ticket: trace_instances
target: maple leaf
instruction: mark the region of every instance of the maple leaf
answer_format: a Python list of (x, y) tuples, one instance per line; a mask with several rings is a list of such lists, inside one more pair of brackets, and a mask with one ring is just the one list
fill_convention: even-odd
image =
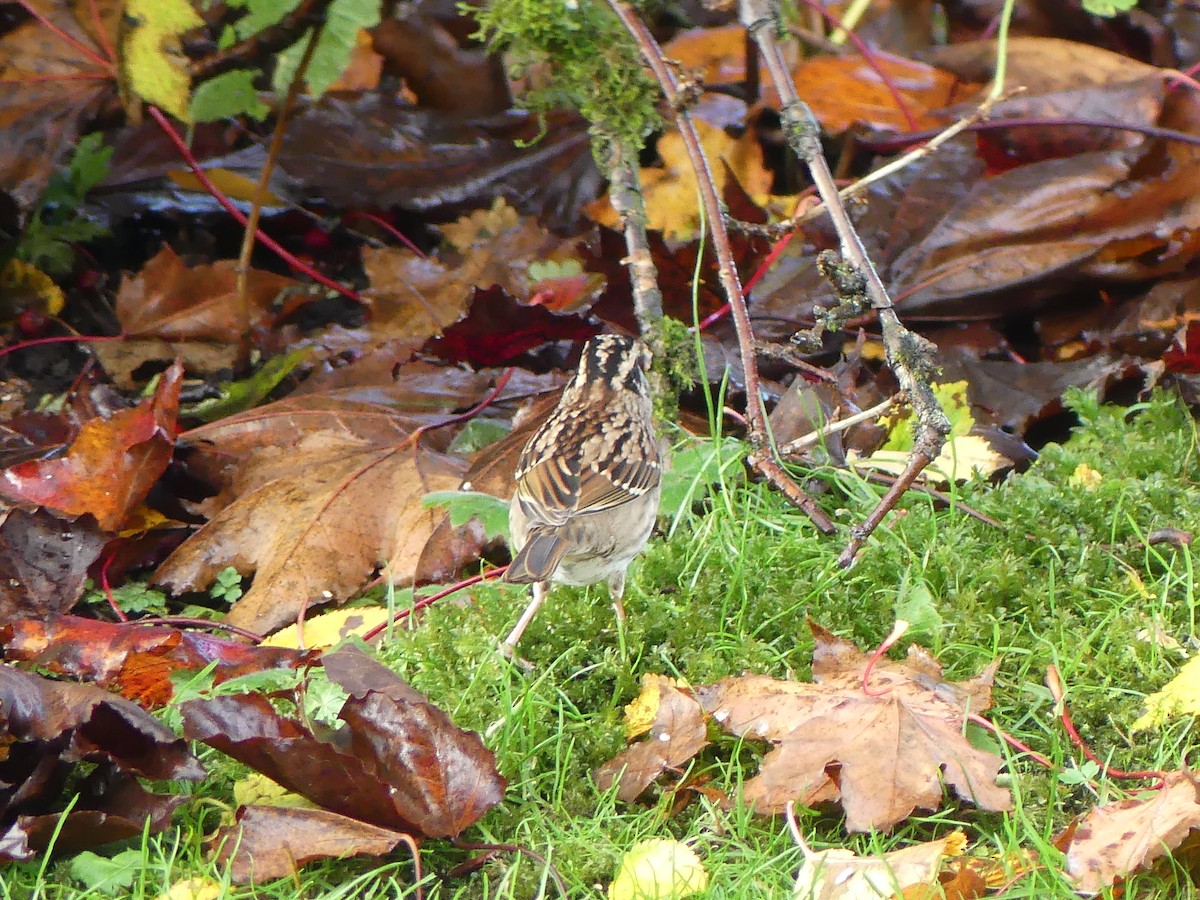
[(15, 503), (45, 506), (74, 517), (90, 512), (104, 531), (117, 531), (135, 507), (143, 501), (173, 456), (182, 367), (176, 362), (162, 376), (154, 396), (133, 409), (122, 410), (105, 419), (97, 418), (85, 422), (63, 456), (30, 461), (7, 468), (0, 476), (0, 494)]
[(390, 388), (349, 389), (292, 397), (190, 432), (185, 437), (202, 452), (195, 463), (226, 483), (226, 490), (206, 507), (213, 518), (174, 552), (155, 573), (155, 581), (178, 590), (202, 589), (229, 565), (254, 578), (251, 588), (231, 607), (230, 623), (262, 633), (291, 623), (310, 603), (344, 598), (360, 587), (377, 567), (384, 567), (395, 582), (432, 581), (448, 577), (479, 552), (483, 534), (475, 523), (454, 530), (444, 527), (447, 511), (423, 507), (425, 494), (459, 488), (467, 464), (458, 457), (409, 440), (418, 426), (444, 420), (433, 412), (464, 402), (420, 378), (416, 385), (403, 380)]
[(649, 731), (647, 738), (624, 751), (599, 768), (596, 774), (597, 785), (605, 791), (614, 783), (619, 783), (617, 798), (628, 802), (634, 800), (656, 778), (669, 767), (682, 765), (708, 744), (706, 720), (701, 707), (691, 695), (681, 690), (673, 680), (664, 676), (647, 674), (644, 678), (642, 694), (626, 708), (627, 730), (632, 734)]
[(1136, 870), (1144, 867), (1178, 847), (1193, 829), (1200, 829), (1200, 804), (1198, 800), (1197, 783), (1188, 771), (1176, 771), (1166, 776), (1163, 786), (1146, 797), (1107, 804), (1091, 810), (1060, 836), (1059, 841), (1066, 842), (1066, 876), (1080, 893), (1095, 894)]
[(761, 812), (781, 812), (789, 799), (807, 805), (840, 801), (846, 812), (846, 826), (850, 831), (887, 830), (918, 809), (936, 809), (942, 801), (944, 782), (960, 797), (992, 812), (1011, 809), (1010, 793), (995, 783), (1002, 758), (972, 746), (962, 732), (966, 711), (978, 712), (988, 708), (996, 661), (968, 682), (945, 682), (940, 665), (924, 650), (913, 645), (905, 663), (881, 661), (872, 671), (869, 694), (863, 690), (863, 675), (870, 658), (849, 642), (810, 622), (816, 641), (813, 666), (814, 684), (779, 681), (762, 675), (730, 678), (696, 691), (701, 703), (724, 729), (736, 735), (773, 741), (777, 746), (764, 758), (759, 774), (744, 785), (744, 799)]

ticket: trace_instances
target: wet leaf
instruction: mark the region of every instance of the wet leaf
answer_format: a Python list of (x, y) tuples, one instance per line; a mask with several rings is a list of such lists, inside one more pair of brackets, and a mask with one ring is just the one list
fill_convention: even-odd
[(217, 682), (251, 672), (280, 667), (296, 668), (308, 662), (314, 654), (274, 647), (259, 647), (199, 632), (126, 623), (111, 623), (62, 614), (45, 619), (25, 619), (0, 626), (0, 640), (6, 659), (32, 663), (50, 672), (87, 679), (150, 708), (166, 705), (174, 693), (170, 676), (179, 670), (199, 670), (215, 662), (214, 677)]
[[(7, 823), (0, 837), (0, 860), (27, 860), (47, 848), (58, 826), (62, 827), (54, 846), (70, 852), (141, 834), (148, 818), (151, 832), (166, 828), (179, 798), (152, 794), (140, 787), (135, 776), (154, 779), (199, 779), (205, 771), (187, 750), (185, 742), (136, 705), (92, 685), (57, 682), (7, 666), (0, 666), (0, 745), (5, 747), (0, 763), (0, 821)], [(77, 790), (80, 797), (65, 818), (61, 815), (67, 801)], [(75, 766), (84, 762), (91, 764), (85, 778)]]
[(0, 473), (0, 495), (15, 503), (44, 506), (72, 517), (91, 513), (104, 531), (117, 531), (135, 507), (143, 502), (173, 456), (182, 367), (176, 363), (163, 374), (154, 396), (133, 409), (119, 411), (108, 418), (85, 422), (63, 457), (17, 464)]
[(381, 827), (435, 837), (457, 835), (502, 799), (505, 782), (496, 770), (494, 758), (476, 734), (455, 727), (447, 715), (394, 674), (357, 650), (343, 650), (323, 658), (330, 678), (350, 694), (338, 717), (345, 723), (334, 740), (315, 733), (299, 721), (279, 714), (266, 699), (253, 693), (186, 702), (182, 707), (187, 737), (208, 743), (328, 810)]
[[(236, 287), (236, 260), (227, 259), (204, 265), (189, 266), (169, 247), (164, 247), (137, 274), (124, 279), (117, 296), (116, 311), (124, 336), (144, 338), (158, 338), (169, 341), (201, 341), (236, 343), (244, 331)], [(292, 279), (252, 268), (247, 274), (247, 301), (251, 328), (261, 327), (266, 321), (273, 301), (287, 288), (296, 285)]]

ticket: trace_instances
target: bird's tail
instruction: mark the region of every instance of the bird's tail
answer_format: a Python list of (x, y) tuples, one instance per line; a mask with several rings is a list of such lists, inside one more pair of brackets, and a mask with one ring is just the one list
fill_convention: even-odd
[(547, 581), (552, 577), (567, 549), (567, 543), (553, 530), (549, 529), (533, 528), (526, 542), (510, 564), (502, 579), (508, 582), (524, 584)]

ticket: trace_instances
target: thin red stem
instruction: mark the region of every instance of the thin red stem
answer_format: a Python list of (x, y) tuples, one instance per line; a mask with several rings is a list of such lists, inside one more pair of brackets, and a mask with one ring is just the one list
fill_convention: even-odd
[[(241, 226), (245, 227), (247, 218), (216, 186), (208, 177), (183, 140), (164, 114), (157, 107), (150, 105), (147, 110), (174, 145), (189, 168), (208, 192)], [(318, 283), (335, 291), (359, 304), (363, 303), (362, 298), (354, 291), (332, 280), (301, 261), (260, 229), (255, 229), (256, 239), (274, 252), (290, 266)]]
[(111, 589), (108, 577), (108, 571), (115, 558), (115, 551), (111, 551), (106, 557), (101, 565), (100, 574), (101, 587), (106, 597), (108, 603), (120, 622), (125, 623), (129, 621), (127, 615), (119, 606), (115, 598)]
[(868, 687), (869, 679), (874, 667), (888, 650), (893, 647), (896, 643), (910, 627), (910, 623), (902, 619), (897, 619), (890, 633), (873, 653), (864, 669), (861, 682), (863, 692), (869, 696), (877, 697), (886, 694), (890, 690), (874, 691)]
[(361, 637), (365, 642), (369, 642), (377, 637), (386, 629), (405, 620), (412, 614), (419, 611), (452, 594), (486, 580), (492, 580), (504, 574), (508, 567), (502, 566), (461, 581), (437, 593), (421, 598), (405, 609), (397, 611), (395, 616), (371, 629)]
[(111, 336), (64, 335), (39, 338), (21, 342), (0, 349), (0, 357), (17, 351), (44, 344), (74, 342), (88, 343), (93, 342), (119, 341), (124, 339), (122, 335)]
[(410, 238), (386, 220), (376, 214), (360, 211), (352, 211), (342, 215), (343, 222), (355, 218), (364, 218), (374, 223), (388, 232), (410, 250), (424, 260), (428, 255), (420, 250)]
[(1079, 734), (1072, 720), (1065, 701), (1065, 692), (1061, 677), (1056, 667), (1052, 664), (1047, 667), (1046, 683), (1057, 706), (1063, 726), (1071, 740), (1088, 759), (1100, 768), (1101, 773), (1108, 777), (1119, 779), (1139, 779), (1152, 778), (1161, 782), (1154, 787), (1161, 787), (1165, 779), (1165, 773), (1156, 770), (1136, 771), (1125, 771), (1112, 767), (1097, 756)]
[(965, 717), (971, 722), (987, 729), (1020, 752), (1024, 753), (1048, 769), (1053, 769), (1054, 765), (1048, 758), (1034, 750), (1019, 740), (1009, 735), (992, 722), (976, 714), (970, 713)]
[(113, 61), (117, 60), (117, 54), (108, 34), (96, 0), (89, 0), (89, 10), (95, 32), (94, 36), (102, 48), (108, 59)]
[(490, 392), (478, 403), (467, 411), (437, 423), (420, 426), (404, 441), (405, 445), (414, 444), (419, 440), (421, 436), (430, 431), (469, 420), (473, 418), (493, 403), (505, 387), (515, 371), (515, 367), (509, 367), (500, 377)]
[(115, 73), (115, 64), (101, 56), (94, 50), (68, 34), (39, 11), (27, 0), (18, 0), (19, 5), (51, 32), (105, 69), (111, 75)]

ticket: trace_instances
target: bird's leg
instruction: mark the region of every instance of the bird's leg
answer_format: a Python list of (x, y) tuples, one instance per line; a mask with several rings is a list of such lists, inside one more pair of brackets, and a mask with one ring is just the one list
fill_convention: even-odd
[(619, 624), (623, 626), (626, 620), (626, 615), (622, 600), (625, 582), (625, 572), (623, 571), (610, 576), (607, 583), (615, 614)]
[(512, 656), (516, 646), (528, 625), (533, 619), (546, 598), (548, 591), (548, 584), (544, 582), (534, 582), (532, 589), (533, 598), (524, 611), (514, 627), (503, 643), (503, 648), (506, 656)]

